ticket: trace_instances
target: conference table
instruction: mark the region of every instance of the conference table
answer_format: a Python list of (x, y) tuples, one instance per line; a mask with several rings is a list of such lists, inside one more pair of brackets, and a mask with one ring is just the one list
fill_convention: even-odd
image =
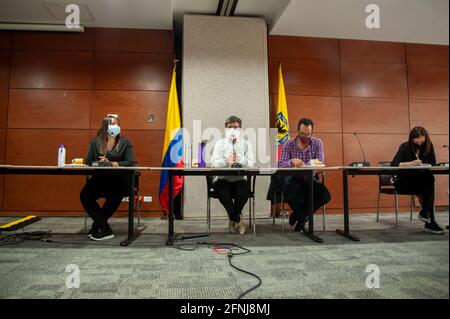
[[(281, 176), (296, 175), (307, 178), (309, 191), (308, 210), (309, 217), (308, 230), (301, 233), (316, 242), (324, 241), (314, 233), (313, 195), (313, 178), (316, 173), (323, 172), (341, 171), (343, 175), (343, 204), (344, 230), (336, 229), (337, 233), (353, 241), (359, 241), (359, 238), (350, 233), (349, 194), (348, 176), (365, 175), (397, 175), (403, 173), (423, 172), (427, 171), (435, 175), (449, 175), (449, 166), (415, 167), (385, 167), (371, 166), (367, 167), (347, 166), (322, 167), (318, 166), (295, 168), (265, 168), (261, 167), (245, 168), (178, 168), (156, 167), (101, 167), (79, 166), (67, 166), (63, 167), (53, 166), (2, 165), (0, 165), (0, 174), (22, 175), (92, 175), (98, 172), (128, 172), (130, 180), (129, 199), (134, 198), (136, 172), (147, 171), (169, 171), (169, 204), (167, 245), (171, 245), (175, 242), (174, 221), (174, 176), (248, 176)], [(134, 200), (128, 200), (128, 237), (119, 244), (126, 247), (139, 236), (139, 232), (134, 230)]]
[(384, 175), (390, 175), (392, 176), (402, 174), (424, 172), (428, 172), (434, 175), (449, 175), (449, 166), (448, 165), (432, 166), (397, 167), (389, 166), (346, 166), (340, 167), (343, 175), (343, 204), (344, 208), (343, 212), (344, 218), (344, 230), (338, 229), (335, 232), (353, 241), (359, 241), (359, 238), (351, 234), (350, 231), (349, 197), (348, 176), (366, 175), (375, 175), (379, 176)]
[(314, 196), (313, 191), (313, 183), (314, 175), (319, 172), (339, 171), (341, 167), (310, 166), (299, 168), (267, 168), (261, 167), (227, 168), (214, 168), (210, 167), (204, 168), (174, 168), (168, 169), (169, 177), (169, 196), (168, 237), (166, 243), (168, 245), (172, 245), (175, 239), (174, 224), (174, 197), (173, 190), (174, 186), (173, 181), (175, 176), (246, 176), (249, 180), (251, 176), (284, 176), (293, 175), (302, 176), (307, 179), (308, 189), (308, 213), (309, 217), (308, 230), (304, 230), (302, 234), (316, 242), (323, 243), (322, 239), (314, 234), (313, 205), (312, 205)]
[(130, 185), (128, 207), (128, 235), (126, 239), (120, 243), (123, 246), (127, 246), (139, 236), (139, 232), (134, 232), (134, 200), (130, 200), (134, 198), (135, 178), (138, 167), (93, 167), (84, 165), (74, 166), (67, 165), (63, 167), (53, 166), (40, 166), (18, 165), (0, 165), (0, 174), (19, 175), (82, 175), (86, 176), (101, 172), (125, 172), (129, 173)]

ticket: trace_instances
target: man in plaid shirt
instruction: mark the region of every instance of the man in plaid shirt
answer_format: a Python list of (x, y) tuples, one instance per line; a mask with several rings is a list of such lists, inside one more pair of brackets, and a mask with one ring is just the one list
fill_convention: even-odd
[[(324, 149), (322, 140), (313, 136), (313, 130), (314, 124), (311, 119), (303, 118), (298, 122), (298, 135), (284, 144), (278, 164), (279, 167), (300, 167), (309, 165), (311, 160), (318, 160), (324, 164)], [(307, 181), (304, 177), (298, 176), (289, 176), (284, 179), (283, 188), (284, 195), (293, 212), (290, 216), (289, 221), (291, 226), (295, 226), (295, 230), (303, 231), (304, 226), (308, 219), (308, 201), (309, 195)], [(315, 211), (330, 201), (331, 197), (327, 188), (321, 183), (316, 175), (313, 182), (313, 189), (314, 197), (313, 210)]]

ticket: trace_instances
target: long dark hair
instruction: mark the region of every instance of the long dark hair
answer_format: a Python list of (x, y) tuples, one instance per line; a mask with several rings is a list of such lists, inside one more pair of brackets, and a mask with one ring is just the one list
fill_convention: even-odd
[[(107, 148), (108, 134), (109, 136), (108, 129), (108, 125), (111, 124), (112, 118), (107, 116), (108, 117), (103, 118), (101, 122), (100, 128), (97, 133), (97, 141), (99, 146), (99, 150), (101, 154), (105, 155), (107, 152)], [(115, 140), (115, 144), (113, 148), (118, 146), (120, 138), (120, 134), (116, 136)], [(115, 118), (117, 126), (118, 125), (120, 125), (119, 119)]]
[(416, 126), (410, 132), (408, 141), (409, 143), (410, 148), (413, 153), (415, 153), (415, 151), (413, 139), (423, 136), (425, 137), (425, 141), (420, 152), (420, 154), (425, 156), (429, 154), (431, 150), (431, 141), (428, 132), (424, 127)]

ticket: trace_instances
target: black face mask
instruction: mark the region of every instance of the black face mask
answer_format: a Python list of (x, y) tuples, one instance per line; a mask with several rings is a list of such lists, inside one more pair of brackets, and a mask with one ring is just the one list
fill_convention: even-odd
[(417, 150), (421, 150), (423, 148), (423, 144), (421, 145), (414, 143), (413, 142), (414, 149)]

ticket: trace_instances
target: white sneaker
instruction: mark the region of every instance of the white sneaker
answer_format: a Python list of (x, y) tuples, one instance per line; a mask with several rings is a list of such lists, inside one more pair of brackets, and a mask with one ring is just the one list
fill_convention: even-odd
[(246, 226), (244, 222), (242, 216), (240, 220), (238, 224), (237, 222), (237, 226), (239, 234), (244, 235), (246, 232)]
[(229, 223), (229, 229), (230, 233), (235, 234), (237, 230), (236, 227), (236, 222), (230, 220)]

